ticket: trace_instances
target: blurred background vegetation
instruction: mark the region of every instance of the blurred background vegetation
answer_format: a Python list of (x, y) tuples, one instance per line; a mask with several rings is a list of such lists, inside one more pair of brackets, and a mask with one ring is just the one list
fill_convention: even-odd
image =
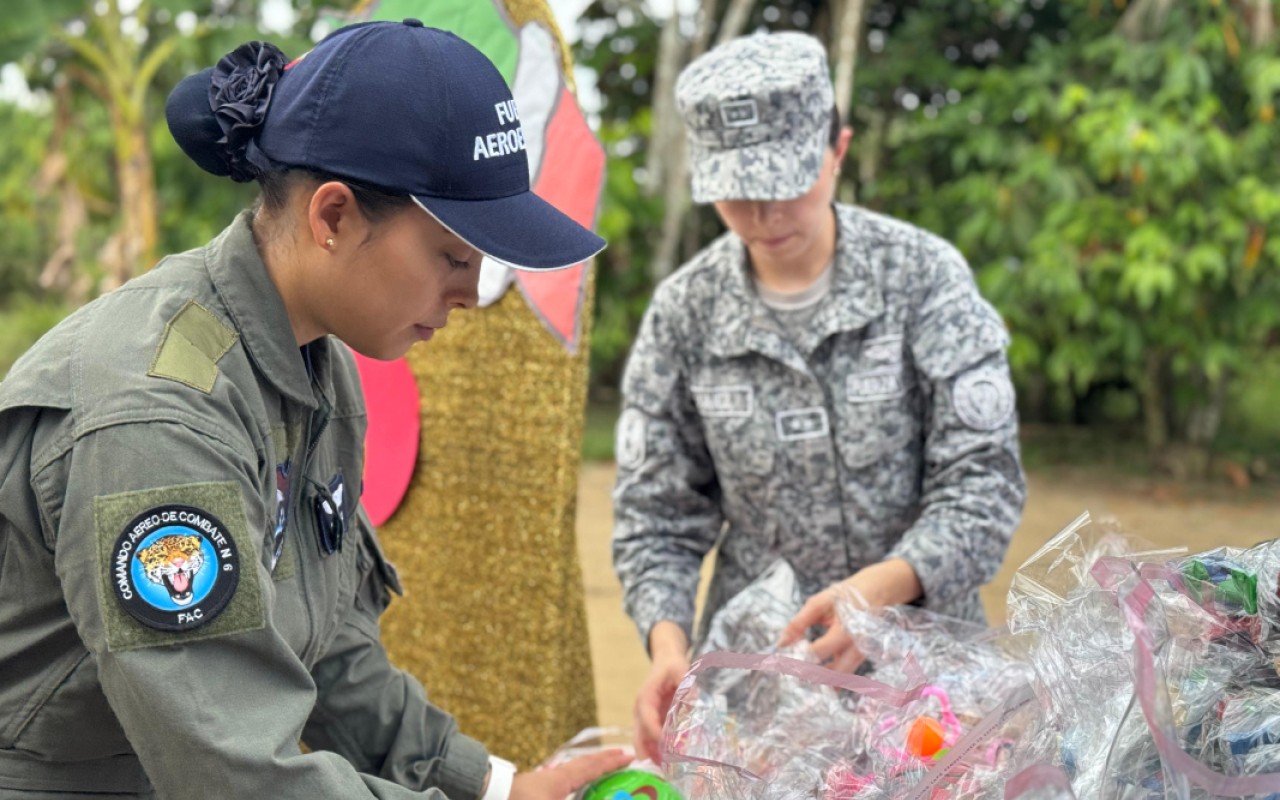
[[(838, 102), (857, 133), (840, 190), (843, 199), (919, 224), (957, 243), (1013, 334), (1012, 358), (1031, 464), (1064, 460), (1250, 483), (1274, 481), (1280, 462), (1280, 146), (1275, 106), (1280, 84), (1280, 57), (1271, 0), (704, 0), (678, 3), (675, 17), (646, 0), (593, 0), (572, 32), (584, 101), (611, 155), (599, 230), (611, 243), (600, 259), (586, 455), (608, 457), (618, 384), (631, 340), (655, 283), (722, 231), (713, 211), (688, 207), (669, 86), (681, 65), (723, 37), (759, 29), (808, 31), (828, 44), (841, 96)], [(251, 201), (254, 189), (207, 177), (178, 151), (163, 122), (167, 89), (247, 39), (268, 38), (292, 56), (308, 50), (343, 4), (314, 5), (308, 0), (40, 0), (9, 3), (0, 33), (0, 185), (0, 372), (67, 311), (150, 267), (159, 255), (201, 245)]]

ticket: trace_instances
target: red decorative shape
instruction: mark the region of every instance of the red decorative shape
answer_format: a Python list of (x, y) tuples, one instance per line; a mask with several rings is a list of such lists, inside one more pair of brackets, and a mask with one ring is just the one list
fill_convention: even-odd
[[(605, 152), (589, 128), (572, 94), (566, 88), (562, 90), (556, 111), (547, 128), (542, 164), (534, 190), (536, 194), (585, 227), (594, 228), (605, 168)], [(585, 294), (586, 264), (579, 264), (567, 269), (551, 272), (517, 272), (517, 280), (528, 301), (550, 329), (571, 352), (576, 352), (579, 338), (581, 310)]]
[(355, 353), (355, 358), (364, 394), (368, 420), (365, 447), (364, 483), (361, 501), (374, 526), (381, 525), (389, 519), (402, 501), (412, 478), (418, 454), (420, 426), (420, 396), (416, 381), (405, 358), (389, 362), (370, 359)]

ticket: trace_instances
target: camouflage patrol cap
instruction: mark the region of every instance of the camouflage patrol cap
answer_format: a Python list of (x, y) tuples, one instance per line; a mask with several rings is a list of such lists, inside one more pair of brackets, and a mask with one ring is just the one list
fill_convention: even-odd
[(678, 76), (675, 101), (688, 131), (693, 200), (699, 204), (728, 200), (789, 200), (805, 194), (818, 179), (829, 135), (834, 98), (824, 46), (816, 39), (802, 33), (787, 32), (744, 36), (714, 49), (695, 60)]

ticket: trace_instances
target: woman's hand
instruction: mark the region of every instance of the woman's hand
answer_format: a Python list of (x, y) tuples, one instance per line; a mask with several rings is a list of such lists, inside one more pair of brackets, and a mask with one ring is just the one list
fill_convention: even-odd
[(650, 760), (658, 764), (662, 763), (659, 747), (664, 723), (676, 690), (691, 666), (688, 657), (688, 639), (680, 626), (670, 621), (662, 621), (656, 624), (650, 634), (651, 669), (637, 696), (634, 713), (634, 735), (637, 758)]
[(865, 659), (840, 624), (835, 607), (837, 595), (849, 588), (855, 589), (867, 603), (868, 607), (877, 608), (914, 602), (924, 591), (915, 572), (907, 561), (900, 559), (891, 559), (865, 568), (850, 578), (813, 596), (785, 628), (779, 642), (780, 647), (788, 646), (802, 639), (810, 627), (821, 625), (828, 629), (824, 635), (810, 645), (811, 651), (826, 666), (840, 672), (853, 673)]
[(554, 768), (515, 775), (508, 800), (564, 800), (580, 788), (589, 784), (609, 773), (625, 768), (633, 759), (621, 750), (611, 750), (580, 757)]

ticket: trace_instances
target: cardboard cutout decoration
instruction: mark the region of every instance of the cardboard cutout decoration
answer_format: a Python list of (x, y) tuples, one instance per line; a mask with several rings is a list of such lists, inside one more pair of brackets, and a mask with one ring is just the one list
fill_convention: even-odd
[(368, 422), (366, 434), (366, 464), (361, 501), (373, 524), (379, 527), (389, 519), (402, 500), (412, 478), (418, 455), (420, 401), (416, 379), (406, 361), (382, 362), (355, 354), (366, 403)]
[[(386, 368), (358, 359), (370, 416), (365, 489), (366, 504), (390, 559), (397, 564), (405, 591), (383, 617), (382, 636), (394, 664), (417, 675), (437, 702), (457, 716), (461, 730), (485, 742), (493, 752), (527, 768), (543, 760), (561, 743), (597, 721), (581, 577), (574, 532), (574, 512), (585, 400), (593, 276), (588, 263), (552, 273), (519, 273), (486, 260), (481, 269), (481, 309), (455, 314), (429, 344), (416, 346), (404, 361)], [(465, 38), (492, 59), (511, 85), (524, 131), (534, 191), (582, 224), (594, 228), (605, 167), (605, 152), (590, 130), (573, 96), (569, 54), (545, 0), (375, 0), (358, 7), (353, 21), (417, 19)], [(420, 408), (415, 425), (408, 418), (409, 407)]]

